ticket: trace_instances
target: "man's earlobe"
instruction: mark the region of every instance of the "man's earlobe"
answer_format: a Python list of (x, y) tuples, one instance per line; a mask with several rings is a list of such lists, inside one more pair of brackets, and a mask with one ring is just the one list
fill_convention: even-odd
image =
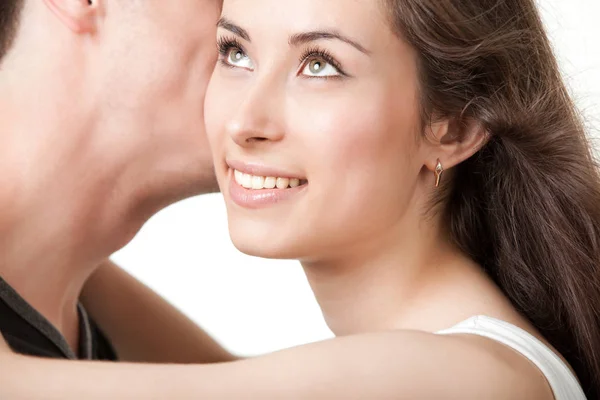
[(92, 33), (96, 30), (98, 2), (99, 0), (43, 0), (48, 7), (61, 21), (65, 25), (74, 32), (79, 34)]

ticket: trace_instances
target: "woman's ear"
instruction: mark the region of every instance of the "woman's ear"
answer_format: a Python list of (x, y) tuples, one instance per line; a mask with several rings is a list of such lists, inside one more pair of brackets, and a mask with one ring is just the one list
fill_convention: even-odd
[(86, 33), (93, 33), (96, 29), (99, 4), (102, 0), (43, 0), (50, 10), (58, 17), (61, 22), (74, 32), (79, 34)]
[(442, 165), (445, 170), (449, 169), (459, 164), (472, 156), (480, 150), (487, 142), (489, 138), (489, 134), (479, 121), (471, 119), (464, 119), (460, 121), (453, 119), (449, 119), (433, 123), (429, 126), (427, 134), (431, 139), (428, 145), (429, 147), (428, 156), (424, 164), (429, 170), (434, 171), (439, 167), (438, 163)]

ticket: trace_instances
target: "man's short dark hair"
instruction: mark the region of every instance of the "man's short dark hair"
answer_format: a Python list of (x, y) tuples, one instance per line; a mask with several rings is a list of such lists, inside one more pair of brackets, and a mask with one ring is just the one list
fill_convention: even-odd
[(17, 31), (22, 7), (25, 0), (0, 0), (0, 61), (8, 51), (13, 41)]

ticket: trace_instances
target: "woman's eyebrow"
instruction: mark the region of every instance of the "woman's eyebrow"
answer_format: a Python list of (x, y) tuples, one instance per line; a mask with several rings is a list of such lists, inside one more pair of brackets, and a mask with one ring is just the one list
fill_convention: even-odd
[(249, 42), (251, 42), (250, 36), (247, 31), (243, 28), (237, 25), (225, 17), (221, 17), (216, 25), (219, 27), (229, 31)]
[[(361, 52), (365, 54), (371, 54), (368, 50), (357, 41), (350, 38), (332, 29), (328, 29), (324, 30), (319, 30), (296, 33), (290, 36), (288, 41), (290, 45), (297, 46), (319, 40), (339, 40), (348, 44), (354, 47)], [(221, 17), (216, 25), (221, 28), (229, 31), (249, 42), (251, 42), (251, 38), (247, 30), (225, 17)]]
[(294, 34), (290, 36), (289, 41), (290, 45), (295, 46), (319, 40), (339, 40), (348, 44), (354, 47), (361, 52), (368, 55), (370, 53), (366, 48), (356, 41), (334, 30), (326, 29), (328, 30), (320, 30), (303, 32)]

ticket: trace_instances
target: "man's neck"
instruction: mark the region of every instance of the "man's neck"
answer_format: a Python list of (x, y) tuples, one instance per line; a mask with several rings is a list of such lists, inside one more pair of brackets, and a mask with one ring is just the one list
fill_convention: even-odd
[[(127, 231), (128, 226), (115, 226), (118, 214), (124, 208), (119, 200), (110, 199), (110, 191), (94, 184), (93, 179), (85, 179), (89, 169), (79, 165), (73, 165), (77, 159), (68, 153), (68, 144), (44, 145), (45, 141), (58, 137), (69, 137), (68, 129), (81, 125), (65, 126), (54, 124), (46, 115), (43, 121), (35, 120), (30, 123), (16, 111), (12, 115), (6, 106), (0, 113), (0, 117), (5, 117), (0, 140), (0, 169), (2, 173), (0, 189), (0, 275), (24, 299), (63, 334), (72, 348), (76, 351), (78, 340), (78, 313), (77, 306), (79, 295), (86, 280), (98, 265), (129, 240), (119, 237), (113, 233)], [(55, 129), (41, 130), (40, 123)], [(85, 154), (80, 150), (80, 158), (86, 160)]]
[(70, 75), (68, 80), (51, 78), (60, 75), (62, 61), (41, 69), (12, 65), (9, 58), (4, 60), (0, 84), (0, 122), (0, 270), (0, 276), (64, 335), (75, 351), (78, 334), (78, 319), (77, 302), (84, 283), (98, 265), (130, 240), (156, 208), (129, 176), (135, 174), (125, 167), (129, 161), (126, 157), (113, 157), (103, 135), (94, 96), (82, 98), (77, 94), (89, 91), (84, 73)]
[(95, 249), (85, 247), (81, 245), (82, 236), (66, 231), (58, 224), (40, 217), (33, 209), (25, 218), (19, 218), (20, 222), (11, 225), (2, 224), (0, 244), (0, 276), (27, 302), (61, 332), (75, 352), (78, 346), (78, 318), (77, 303), (83, 285), (94, 269), (102, 260), (95, 256)]

